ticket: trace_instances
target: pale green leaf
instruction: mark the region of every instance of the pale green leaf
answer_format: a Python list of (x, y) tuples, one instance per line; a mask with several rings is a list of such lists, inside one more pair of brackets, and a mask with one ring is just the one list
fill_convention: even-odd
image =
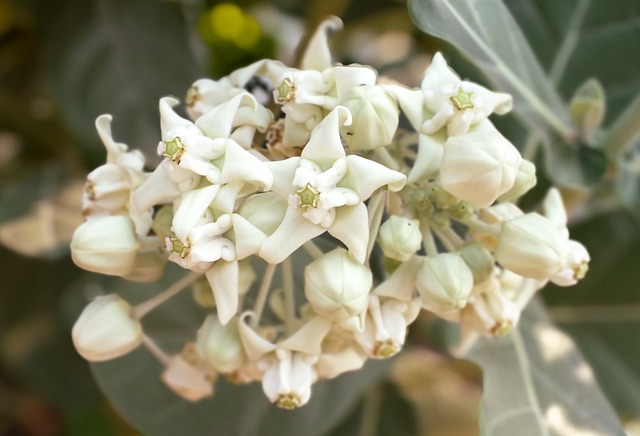
[(467, 356), (482, 367), (484, 376), (484, 389), (481, 413), (481, 434), (491, 436), (533, 436), (570, 434), (625, 435), (616, 415), (598, 386), (591, 370), (570, 338), (550, 322), (541, 304), (533, 302), (524, 314), (517, 329), (510, 335), (500, 338), (479, 340)]

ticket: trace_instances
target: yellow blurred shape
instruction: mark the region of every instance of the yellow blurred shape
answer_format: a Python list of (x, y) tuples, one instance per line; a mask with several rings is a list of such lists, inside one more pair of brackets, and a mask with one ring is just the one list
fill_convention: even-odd
[(254, 46), (258, 41), (261, 35), (261, 31), (259, 23), (251, 16), (244, 13), (241, 8), (232, 3), (221, 3), (212, 8), (208, 14), (210, 29), (213, 35), (223, 40), (231, 42), (237, 46), (244, 49), (248, 49)]
[(74, 231), (83, 221), (80, 209), (80, 201), (84, 187), (84, 181), (77, 181), (68, 185), (51, 198), (44, 199), (37, 202), (28, 214), (13, 220), (0, 224), (0, 243), (12, 250), (26, 256), (40, 256), (69, 244)]

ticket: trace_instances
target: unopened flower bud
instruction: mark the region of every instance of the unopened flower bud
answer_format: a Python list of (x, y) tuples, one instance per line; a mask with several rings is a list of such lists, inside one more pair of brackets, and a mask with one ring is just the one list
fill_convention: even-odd
[(355, 261), (344, 248), (337, 248), (312, 262), (305, 268), (305, 295), (317, 313), (336, 321), (343, 321), (360, 315), (366, 311), (368, 303), (368, 297), (372, 284), (372, 273), (367, 267)]
[(87, 360), (96, 362), (110, 360), (125, 355), (140, 345), (143, 335), (140, 323), (133, 315), (131, 306), (123, 299), (117, 295), (111, 294), (98, 297), (85, 308), (76, 322), (72, 330), (73, 343), (79, 354)]
[(441, 181), (443, 188), (460, 199), (480, 208), (489, 206), (501, 195), (511, 189), (515, 182), (517, 173), (522, 159), (517, 149), (496, 130), (490, 131), (479, 131), (455, 137), (450, 137), (445, 145), (441, 171)]
[(134, 270), (136, 257), (139, 249), (139, 244), (135, 236), (133, 223), (129, 217), (119, 215), (117, 216), (103, 216), (95, 217), (81, 224), (74, 233), (70, 247), (74, 263), (85, 270), (110, 275), (124, 276), (129, 274)]
[(246, 358), (238, 330), (238, 325), (237, 318), (223, 326), (215, 315), (209, 315), (197, 333), (196, 346), (198, 353), (205, 362), (217, 370), (222, 373), (230, 373), (238, 369), (244, 362)]
[(529, 213), (503, 223), (495, 253), (496, 260), (504, 267), (520, 275), (540, 280), (545, 280), (557, 273), (563, 268), (567, 252), (567, 240), (553, 224), (546, 218), (536, 213)]
[(492, 256), (487, 249), (483, 247), (480, 243), (475, 241), (464, 245), (460, 250), (460, 255), (471, 271), (473, 276), (473, 280), (475, 284), (481, 283), (490, 278), (494, 270), (495, 262)]
[(374, 85), (353, 86), (342, 104), (348, 108), (354, 118), (351, 125), (342, 127), (347, 145), (353, 150), (370, 150), (382, 146), (390, 144), (396, 131), (399, 120), (399, 112), (397, 102), (379, 87)]
[(517, 172), (515, 182), (511, 189), (499, 197), (499, 201), (513, 201), (519, 198), (536, 185), (537, 180), (536, 175), (536, 169), (534, 164), (527, 160), (523, 159)]
[(441, 253), (436, 255), (426, 257), (418, 273), (416, 280), (416, 285), (425, 307), (437, 313), (456, 310), (465, 306), (473, 286), (473, 274), (460, 255), (452, 253)]
[(419, 221), (406, 218), (401, 216), (393, 215), (381, 225), (379, 232), (378, 241), (385, 256), (400, 261), (406, 261), (417, 252), (420, 248), (422, 237), (419, 227)]
[(591, 78), (578, 88), (571, 101), (569, 107), (569, 112), (573, 122), (576, 127), (581, 139), (585, 142), (590, 143), (594, 134), (600, 127), (604, 118), (606, 98), (602, 85), (597, 79)]
[(584, 277), (588, 269), (588, 265), (590, 260), (590, 256), (587, 250), (580, 242), (573, 240), (569, 240), (568, 245), (568, 253), (564, 267), (557, 273), (550, 278), (552, 282), (559, 286), (570, 286), (575, 285), (578, 281)]
[(163, 274), (167, 258), (165, 254), (156, 248), (150, 248), (152, 249), (143, 250), (137, 253), (132, 271), (122, 278), (129, 280), (140, 282), (154, 282), (160, 279)]

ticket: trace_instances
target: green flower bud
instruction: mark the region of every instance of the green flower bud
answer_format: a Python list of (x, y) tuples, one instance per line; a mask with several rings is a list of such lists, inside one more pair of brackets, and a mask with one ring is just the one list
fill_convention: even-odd
[(246, 358), (238, 330), (238, 322), (236, 317), (224, 326), (220, 324), (217, 316), (213, 315), (209, 315), (197, 333), (196, 346), (198, 353), (205, 362), (217, 370), (223, 373), (230, 373), (236, 370), (245, 362)]
[(459, 254), (449, 253), (443, 253), (426, 257), (423, 264), (418, 272), (416, 280), (416, 286), (423, 302), (424, 307), (437, 313), (442, 312), (447, 312), (460, 309), (466, 305), (473, 286), (473, 275), (470, 269)]
[(395, 215), (393, 215), (381, 225), (378, 237), (378, 241), (385, 256), (400, 261), (406, 261), (417, 252), (420, 248), (422, 237), (419, 227), (419, 221), (410, 219)]
[(371, 150), (391, 143), (399, 122), (399, 113), (398, 106), (394, 98), (375, 85), (363, 85), (352, 88), (342, 104), (348, 108), (354, 118), (352, 124), (341, 128), (347, 145), (353, 150)]
[(590, 144), (594, 134), (600, 127), (604, 118), (605, 110), (605, 94), (601, 84), (597, 79), (591, 78), (582, 84), (575, 93), (569, 105), (569, 110), (572, 120), (578, 131), (581, 139)]
[(536, 185), (537, 182), (535, 165), (530, 161), (523, 159), (516, 175), (515, 182), (511, 189), (499, 197), (499, 201), (515, 201)]
[(108, 275), (125, 276), (130, 274), (134, 270), (136, 257), (140, 247), (135, 235), (133, 222), (126, 216), (120, 215), (116, 216), (101, 216), (92, 218), (80, 225), (76, 230), (73, 236), (70, 248), (74, 263), (83, 269)]
[(523, 276), (540, 280), (548, 279), (563, 268), (567, 254), (568, 239), (545, 217), (536, 213), (529, 213), (503, 223), (494, 255), (496, 259), (503, 267)]
[(482, 283), (483, 282), (490, 278), (494, 270), (495, 262), (490, 252), (479, 243), (474, 241), (463, 246), (460, 250), (460, 255), (471, 271), (472, 272), (474, 284)]
[(337, 321), (343, 321), (360, 315), (366, 311), (368, 303), (368, 297), (372, 284), (372, 273), (367, 267), (355, 261), (344, 248), (338, 248), (311, 262), (305, 269), (305, 294), (316, 313)]
[(75, 348), (81, 356), (90, 361), (96, 362), (110, 360), (124, 355), (136, 348), (142, 342), (143, 334), (140, 323), (133, 315), (131, 306), (123, 299), (117, 295), (111, 294), (104, 296), (100, 296), (86, 306), (72, 329), (72, 338)]

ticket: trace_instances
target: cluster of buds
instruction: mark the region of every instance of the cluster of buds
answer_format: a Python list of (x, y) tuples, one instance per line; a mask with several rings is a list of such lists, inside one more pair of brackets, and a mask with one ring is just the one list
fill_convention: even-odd
[[(337, 18), (324, 22), (313, 36), (297, 70), (274, 60), (261, 60), (218, 80), (200, 79), (188, 91), (182, 116), (178, 99), (167, 97), (160, 100), (161, 136), (157, 151), (164, 159), (152, 172), (145, 172), (142, 154), (112, 140), (109, 116), (100, 116), (95, 124), (108, 152), (107, 163), (89, 174), (83, 206), (86, 220), (76, 231), (71, 246), (74, 262), (86, 270), (149, 282), (162, 276), (167, 260), (191, 272), (171, 288), (135, 308), (116, 295), (102, 296), (89, 304), (74, 327), (73, 338), (78, 351), (90, 362), (116, 358), (143, 344), (167, 367), (160, 378), (178, 394), (193, 402), (212, 394), (214, 380), (221, 375), (237, 383), (260, 381), (268, 398), (282, 408), (295, 408), (309, 401), (312, 383), (360, 368), (366, 360), (392, 357), (403, 347), (408, 327), (422, 310), (461, 324), (464, 331), (490, 336), (507, 334), (516, 324), (526, 301), (548, 281), (567, 287), (585, 275), (589, 257), (582, 244), (569, 239), (566, 213), (558, 190), (550, 190), (539, 212), (525, 213), (513, 203), (536, 183), (535, 169), (487, 118), (493, 113), (503, 114), (511, 110), (511, 97), (461, 79), (436, 52), (418, 90), (380, 78), (372, 67), (332, 63), (326, 35), (341, 26)], [(195, 301), (212, 311), (179, 353), (168, 354), (143, 332), (140, 319), (179, 291), (193, 288)], [(293, 279), (296, 271), (304, 272), (304, 278)]]

